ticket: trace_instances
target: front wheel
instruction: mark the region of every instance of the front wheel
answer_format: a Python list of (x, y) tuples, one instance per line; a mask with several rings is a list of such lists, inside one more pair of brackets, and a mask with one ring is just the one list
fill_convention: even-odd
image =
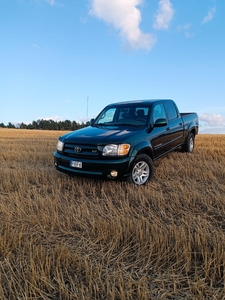
[(190, 133), (187, 138), (186, 142), (185, 143), (182, 147), (182, 150), (185, 152), (189, 152), (189, 153), (193, 152), (194, 148), (195, 137), (193, 133)]
[(152, 160), (148, 155), (144, 154), (139, 154), (141, 155), (137, 155), (131, 171), (130, 178), (129, 178), (131, 182), (137, 185), (143, 185), (147, 183), (152, 177), (154, 172), (153, 164)]

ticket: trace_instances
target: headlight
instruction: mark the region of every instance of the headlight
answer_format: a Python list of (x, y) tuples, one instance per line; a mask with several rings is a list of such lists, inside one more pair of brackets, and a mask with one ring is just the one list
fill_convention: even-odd
[(129, 144), (118, 144), (120, 145), (112, 144), (108, 144), (110, 145), (106, 145), (103, 149), (103, 151), (102, 155), (105, 156), (118, 156), (125, 155), (129, 152), (130, 146)]
[(58, 140), (57, 145), (57, 150), (62, 152), (63, 150), (64, 143), (62, 141)]

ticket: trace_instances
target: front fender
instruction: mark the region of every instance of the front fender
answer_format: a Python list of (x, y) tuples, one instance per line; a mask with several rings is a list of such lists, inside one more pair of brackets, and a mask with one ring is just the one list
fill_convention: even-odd
[(146, 154), (153, 159), (154, 156), (153, 151), (152, 145), (146, 140), (143, 141), (137, 144), (131, 149), (130, 158), (130, 166), (131, 166), (135, 159), (137, 155), (142, 153)]

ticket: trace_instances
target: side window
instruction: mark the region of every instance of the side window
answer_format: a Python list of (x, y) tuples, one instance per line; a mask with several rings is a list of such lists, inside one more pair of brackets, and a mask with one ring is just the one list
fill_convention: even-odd
[(171, 120), (176, 119), (178, 117), (176, 108), (172, 102), (165, 102), (165, 105), (168, 116), (168, 119)]
[(153, 121), (154, 123), (157, 119), (162, 118), (166, 119), (166, 115), (165, 110), (163, 104), (158, 104), (154, 107), (153, 112)]

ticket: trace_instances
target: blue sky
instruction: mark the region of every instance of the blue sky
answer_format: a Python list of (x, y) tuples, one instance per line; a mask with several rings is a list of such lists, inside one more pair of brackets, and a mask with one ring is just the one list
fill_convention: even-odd
[(197, 112), (201, 121), (200, 133), (225, 133), (225, 0), (219, 0), (75, 0), (0, 0), (0, 123), (19, 122), (29, 123), (36, 119), (73, 120), (80, 122), (96, 116), (101, 109), (109, 103), (128, 100), (166, 98), (175, 100), (181, 112)]

